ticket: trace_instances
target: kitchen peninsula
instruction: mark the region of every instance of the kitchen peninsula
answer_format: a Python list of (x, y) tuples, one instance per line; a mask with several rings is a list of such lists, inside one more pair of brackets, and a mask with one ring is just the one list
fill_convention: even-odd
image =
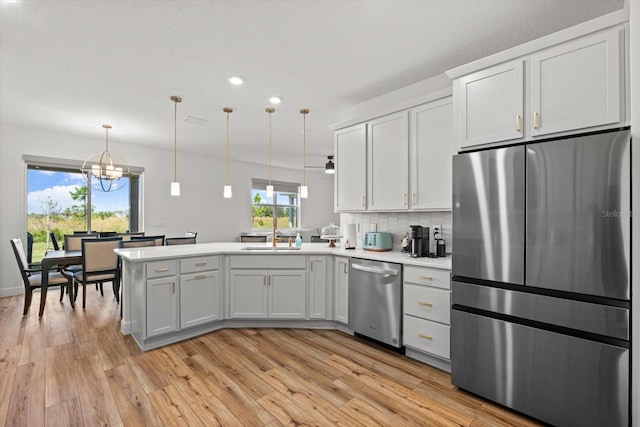
[[(358, 258), (392, 262), (435, 273), (429, 276), (445, 278), (447, 289), (451, 258), (412, 258), (398, 251), (378, 252), (328, 247), (326, 243), (306, 243), (300, 248), (279, 244), (275, 250), (270, 245), (239, 243), (205, 243), (203, 244), (121, 249), (116, 250), (123, 263), (123, 313), (120, 330), (124, 334), (131, 334), (142, 349), (147, 350), (223, 328), (244, 327), (282, 327), (338, 329), (349, 333), (347, 307), (349, 258)], [(422, 279), (433, 280), (423, 273)]]

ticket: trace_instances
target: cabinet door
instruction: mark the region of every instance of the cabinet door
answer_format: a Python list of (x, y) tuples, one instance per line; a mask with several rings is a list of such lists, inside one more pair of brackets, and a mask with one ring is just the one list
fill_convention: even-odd
[(335, 166), (336, 170), (334, 184), (334, 205), (336, 211), (361, 211), (366, 209), (366, 124), (362, 124), (343, 129), (335, 132), (334, 140), (335, 148)]
[(524, 77), (523, 72), (523, 59), (518, 59), (462, 77), (457, 81), (458, 135), (458, 144), (460, 149), (493, 142), (523, 138)]
[(220, 318), (219, 279), (219, 271), (209, 271), (187, 275), (180, 276), (180, 324), (183, 329), (189, 327), (198, 325), (217, 320)]
[(146, 292), (147, 296), (146, 301), (146, 337), (151, 337), (178, 330), (177, 319), (177, 298), (176, 289), (177, 281), (175, 276), (170, 276), (161, 278), (147, 280), (146, 285)]
[(387, 210), (408, 209), (408, 132), (407, 111), (399, 113), (392, 114), (370, 122), (367, 142), (368, 166), (367, 174), (368, 206), (370, 210)]
[(263, 319), (267, 318), (267, 288), (268, 272), (264, 270), (231, 270), (230, 277), (230, 318), (258, 318)]
[(450, 210), (452, 198), (452, 156), (454, 152), (452, 97), (447, 97), (410, 110), (411, 136), (410, 142), (411, 148), (411, 161), (410, 165), (411, 175), (411, 209)]
[(279, 271), (275, 270), (269, 272), (268, 281), (268, 317), (272, 319), (305, 319), (306, 295), (305, 270), (285, 270)]
[(347, 324), (349, 320), (348, 313), (349, 302), (348, 298), (349, 294), (349, 258), (343, 258), (335, 257), (334, 286), (334, 320)]
[(620, 78), (621, 56), (620, 29), (614, 28), (546, 49), (531, 57), (531, 136), (546, 135), (552, 133), (617, 123), (621, 121), (621, 95)]
[(327, 303), (326, 299), (327, 295), (327, 262), (326, 257), (319, 257), (313, 256), (309, 258), (309, 318), (314, 319), (326, 319)]

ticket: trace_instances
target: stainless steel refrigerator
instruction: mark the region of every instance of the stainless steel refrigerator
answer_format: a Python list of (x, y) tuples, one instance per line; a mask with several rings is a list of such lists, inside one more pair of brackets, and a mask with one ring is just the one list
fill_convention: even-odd
[(454, 155), (453, 202), (452, 316), (451, 345), (452, 382), (459, 387), (551, 424), (559, 426), (625, 426), (630, 424), (630, 260), (631, 188), (630, 131), (622, 129)]

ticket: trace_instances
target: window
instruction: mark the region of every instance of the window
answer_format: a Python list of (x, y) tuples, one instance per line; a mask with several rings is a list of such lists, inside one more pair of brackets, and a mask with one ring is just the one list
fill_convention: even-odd
[(27, 232), (33, 236), (32, 262), (39, 262), (46, 250), (54, 249), (49, 236), (52, 232), (61, 246), (64, 234), (71, 234), (75, 231), (113, 231), (117, 232), (138, 231), (139, 227), (140, 210), (139, 193), (141, 168), (132, 169), (132, 176), (126, 179), (126, 186), (120, 190), (105, 193), (92, 189), (79, 170), (81, 166), (72, 161), (24, 156), (26, 167), (26, 185)]
[(271, 183), (274, 187), (274, 197), (268, 198), (266, 194), (266, 188), (268, 181), (253, 179), (252, 184), (251, 198), (252, 202), (252, 222), (251, 226), (253, 230), (272, 229), (275, 220), (279, 229), (299, 228), (300, 219), (299, 198), (298, 190), (299, 184), (272, 181)]

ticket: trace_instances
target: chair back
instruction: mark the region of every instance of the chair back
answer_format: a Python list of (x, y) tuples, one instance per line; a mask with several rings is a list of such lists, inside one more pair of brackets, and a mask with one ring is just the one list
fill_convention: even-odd
[(186, 232), (184, 237), (191, 237), (196, 238), (198, 233), (196, 232), (188, 231)]
[(11, 244), (23, 279), (25, 286), (28, 282), (28, 278), (26, 270), (28, 266), (27, 258), (24, 249), (22, 242), (20, 238), (11, 238)]
[(196, 238), (194, 237), (176, 237), (174, 238), (166, 238), (165, 241), (165, 245), (179, 245), (192, 244), (196, 244)]
[(118, 255), (114, 253), (114, 249), (118, 248), (121, 240), (118, 236), (114, 238), (96, 239), (83, 239), (81, 244), (82, 248), (83, 270), (85, 277), (91, 274), (102, 273), (112, 271), (118, 269)]
[(118, 233), (114, 231), (109, 231), (105, 232), (98, 232), (98, 238), (106, 238), (117, 237), (117, 235)]
[(240, 242), (248, 242), (255, 243), (266, 242), (267, 240), (267, 236), (265, 235), (257, 236), (245, 235), (241, 235), (240, 238)]
[(119, 248), (126, 248), (145, 247), (156, 246), (156, 239), (151, 238), (140, 239), (132, 240), (123, 240), (119, 242)]
[(55, 233), (51, 232), (49, 234), (51, 242), (55, 251), (60, 250), (60, 249)]
[(165, 243), (165, 235), (145, 236), (140, 236), (132, 235), (131, 238), (132, 241), (136, 240), (145, 239), (154, 239), (156, 243), (155, 242), (156, 246), (163, 246)]
[(75, 233), (71, 235), (64, 235), (64, 244), (63, 249), (71, 251), (78, 251), (82, 250), (82, 239), (97, 239), (99, 235), (95, 234), (77, 234)]
[(128, 232), (124, 233), (117, 233), (117, 236), (122, 238), (123, 241), (129, 241), (134, 236), (143, 237), (145, 233), (146, 232)]

